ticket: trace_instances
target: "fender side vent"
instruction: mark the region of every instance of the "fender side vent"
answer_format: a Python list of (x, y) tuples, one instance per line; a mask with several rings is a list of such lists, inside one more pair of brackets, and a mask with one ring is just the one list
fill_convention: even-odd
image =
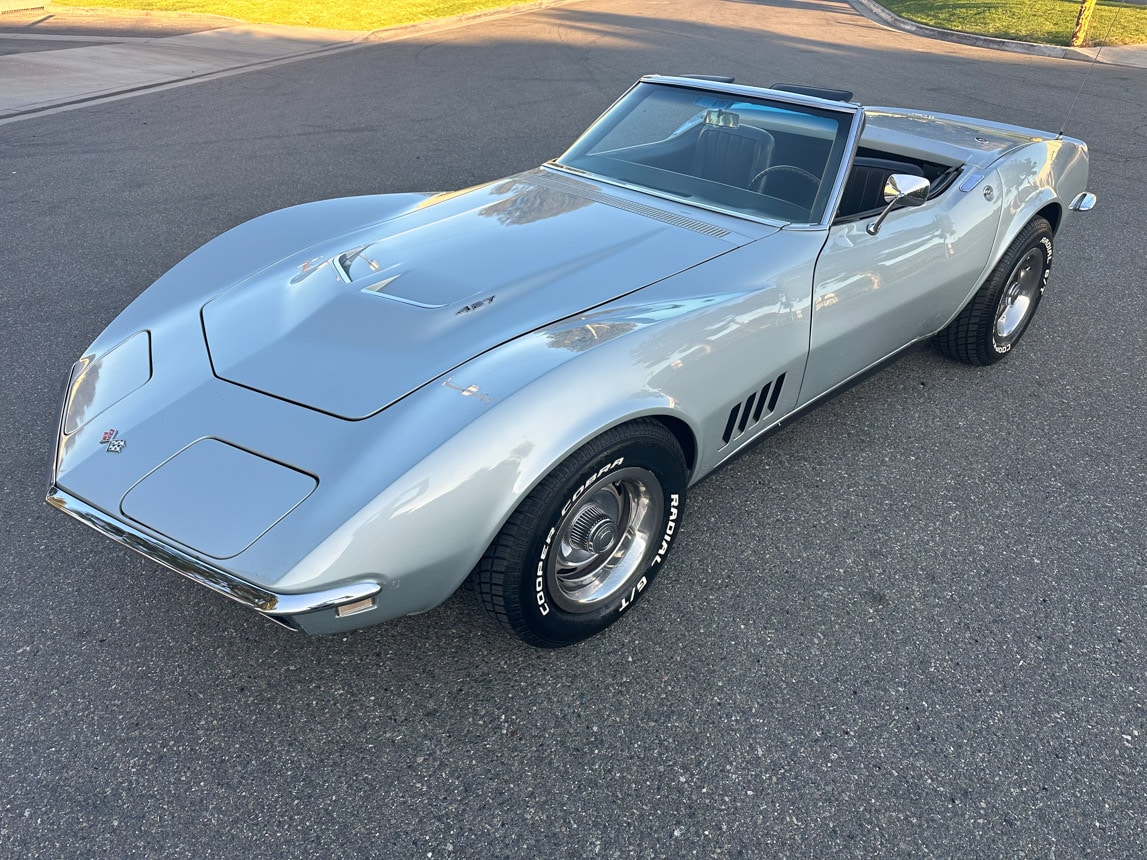
[(745, 400), (734, 405), (730, 411), (722, 436), (721, 450), (775, 411), (784, 383), (786, 374), (782, 373), (774, 380), (764, 383), (762, 388), (749, 394)]

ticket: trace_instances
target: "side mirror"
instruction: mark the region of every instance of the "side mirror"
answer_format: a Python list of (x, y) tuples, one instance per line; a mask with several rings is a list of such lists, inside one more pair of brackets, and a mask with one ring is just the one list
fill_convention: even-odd
[(876, 235), (879, 231), (883, 222), (889, 213), (896, 208), (919, 206), (926, 202), (930, 191), (930, 182), (925, 178), (908, 174), (893, 174), (888, 177), (884, 189), (884, 199), (887, 205), (875, 222), (870, 223), (866, 228), (867, 234)]

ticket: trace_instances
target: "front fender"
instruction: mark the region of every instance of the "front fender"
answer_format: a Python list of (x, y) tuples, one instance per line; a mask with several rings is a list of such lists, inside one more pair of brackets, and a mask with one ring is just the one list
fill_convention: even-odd
[(691, 480), (696, 481), (767, 424), (745, 428), (736, 446), (722, 436), (732, 406), (783, 373), (789, 379), (774, 409), (781, 416), (794, 407), (808, 350), (811, 292), (811, 262), (824, 236), (798, 232), (768, 237), (592, 311), (542, 327), (476, 357), (362, 423), (372, 438), (332, 475), (318, 467), (327, 504), (300, 516), (328, 519), (330, 502), (341, 499), (347, 510), (273, 586), (286, 591), (303, 591), (368, 577), (384, 586), (374, 609), (354, 617), (356, 627), (431, 608), (446, 599), (470, 572), (514, 509), (554, 467), (589, 440), (612, 427), (645, 416), (674, 419), (676, 428), (692, 437), (696, 454)]
[[(588, 441), (612, 427), (642, 417), (673, 418), (689, 431), (698, 449), (695, 480), (721, 458), (704, 444), (714, 420), (723, 426), (736, 391), (758, 388), (761, 374), (785, 371), (793, 381), (785, 398), (796, 398), (807, 341), (807, 326), (787, 336), (775, 320), (792, 315), (791, 303), (777, 302), (762, 310), (759, 290), (605, 309), (543, 328), (468, 362), (377, 416), (385, 432), (363, 457), (364, 468), (347, 471), (362, 474), (370, 462), (402, 459), (409, 464), (275, 584), (285, 591), (303, 590), (366, 577), (384, 586), (371, 616), (354, 616), (358, 626), (433, 608), (456, 590), (517, 506), (552, 469)], [(774, 329), (772, 355), (760, 353), (761, 329)], [(781, 340), (796, 344), (786, 351)]]
[[(356, 626), (431, 609), (447, 598), (467, 576), (511, 513), (556, 464), (607, 428), (645, 415), (674, 414), (672, 397), (647, 385), (647, 374), (619, 355), (642, 339), (633, 334), (684, 311), (680, 305), (644, 310), (642, 320), (593, 317), (597, 340), (592, 349), (579, 352), (574, 340), (586, 322), (559, 324), (522, 337), (466, 364), (378, 416), (385, 423), (391, 414), (402, 421), (383, 435), (370, 456), (383, 456), (399, 440), (410, 435), (409, 423), (415, 415), (424, 431), (407, 440), (408, 448), (425, 452), (277, 582), (286, 591), (311, 589), (325, 583), (366, 576), (384, 587), (371, 616), (355, 616)], [(610, 378), (609, 393), (602, 393), (596, 379)], [(555, 347), (563, 341), (571, 348)]]

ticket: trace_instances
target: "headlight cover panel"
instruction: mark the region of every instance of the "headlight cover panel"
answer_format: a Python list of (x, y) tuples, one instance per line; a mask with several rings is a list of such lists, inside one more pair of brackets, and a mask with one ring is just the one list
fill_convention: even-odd
[(86, 359), (81, 359), (73, 373), (69, 387), (63, 425), (63, 435), (70, 435), (148, 382), (152, 374), (150, 332), (142, 331), (131, 336), (100, 358), (85, 365)]

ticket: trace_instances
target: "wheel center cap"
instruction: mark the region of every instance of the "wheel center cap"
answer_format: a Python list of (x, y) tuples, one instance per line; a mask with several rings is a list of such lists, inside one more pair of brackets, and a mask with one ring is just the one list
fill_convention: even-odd
[(590, 503), (579, 512), (570, 527), (569, 541), (572, 546), (583, 551), (598, 554), (606, 551), (614, 544), (616, 536), (616, 525), (606, 511), (595, 503)]

